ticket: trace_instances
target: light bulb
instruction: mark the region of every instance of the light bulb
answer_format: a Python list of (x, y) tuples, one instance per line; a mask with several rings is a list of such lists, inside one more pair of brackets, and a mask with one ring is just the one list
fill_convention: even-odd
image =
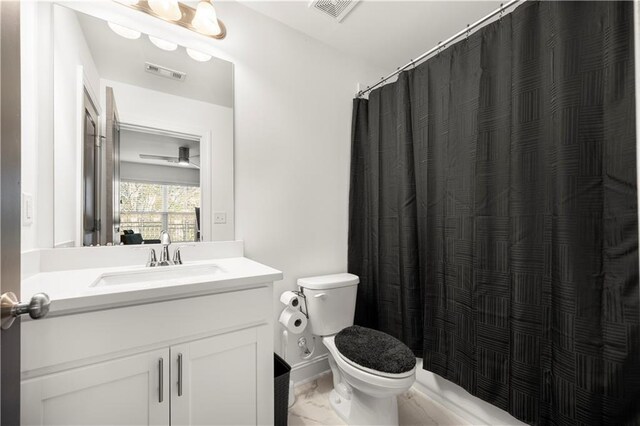
[(178, 45), (175, 43), (148, 35), (149, 39), (154, 45), (163, 50), (169, 51), (173, 51), (177, 49)]
[(130, 39), (137, 39), (141, 37), (141, 32), (110, 22), (108, 22), (108, 26), (117, 34), (125, 38)]
[(149, 6), (156, 14), (165, 19), (175, 21), (179, 20), (182, 16), (182, 13), (178, 4), (178, 0), (149, 0), (148, 3)]
[(204, 0), (199, 2), (196, 9), (196, 13), (192, 21), (192, 26), (200, 33), (213, 36), (220, 34), (222, 31), (219, 25), (215, 8), (209, 0)]
[(213, 56), (207, 54), (190, 48), (186, 48), (187, 54), (193, 59), (200, 62), (204, 62), (209, 61), (212, 57)]

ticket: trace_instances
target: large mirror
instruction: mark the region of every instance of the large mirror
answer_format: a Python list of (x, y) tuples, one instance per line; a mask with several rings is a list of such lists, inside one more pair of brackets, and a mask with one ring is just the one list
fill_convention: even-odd
[(54, 148), (54, 246), (59, 247), (157, 243), (161, 230), (167, 230), (175, 243), (233, 239), (233, 64), (203, 52), (185, 48), (157, 35), (148, 34), (91, 16), (61, 5), (53, 5)]

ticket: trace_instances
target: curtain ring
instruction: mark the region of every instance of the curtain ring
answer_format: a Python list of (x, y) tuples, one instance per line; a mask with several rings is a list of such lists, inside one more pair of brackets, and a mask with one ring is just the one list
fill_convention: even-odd
[(470, 33), (470, 26), (471, 25), (467, 24), (466, 37), (467, 41), (468, 40)]
[(442, 48), (442, 41), (439, 41), (438, 44), (436, 56), (439, 56), (440, 53)]
[(504, 3), (501, 3), (500, 7), (500, 11), (499, 20), (501, 20), (503, 16), (504, 12)]

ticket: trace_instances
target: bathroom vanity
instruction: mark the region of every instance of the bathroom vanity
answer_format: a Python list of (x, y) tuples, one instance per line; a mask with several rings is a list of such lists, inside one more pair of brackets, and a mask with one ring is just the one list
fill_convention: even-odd
[[(221, 424), (269, 424), (273, 422), (273, 340), (272, 281), (282, 279), (281, 272), (242, 257), (241, 242), (207, 243), (184, 249), (185, 264), (152, 268), (144, 267), (144, 250), (124, 247), (113, 247), (38, 251), (36, 261), (42, 270), (23, 280), (23, 294), (45, 291), (52, 299), (48, 317), (22, 322), (22, 424), (123, 424)], [(70, 264), (79, 264), (77, 256), (86, 257), (89, 268), (67, 269)], [(90, 264), (105, 256), (111, 257), (104, 267)]]

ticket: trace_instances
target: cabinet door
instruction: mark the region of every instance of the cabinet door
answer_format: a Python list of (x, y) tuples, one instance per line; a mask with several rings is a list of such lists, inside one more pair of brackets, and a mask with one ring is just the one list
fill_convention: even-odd
[(273, 409), (265, 409), (269, 404), (272, 408), (273, 376), (273, 360), (272, 349), (269, 345), (271, 332), (264, 327), (257, 327), (191, 342), (187, 344), (171, 347), (172, 371), (172, 391), (171, 425), (236, 425), (269, 424), (273, 422)]
[(22, 424), (29, 425), (169, 425), (169, 349), (163, 349), (133, 356), (100, 363), (23, 381), (21, 387), (22, 397), (21, 412)]

